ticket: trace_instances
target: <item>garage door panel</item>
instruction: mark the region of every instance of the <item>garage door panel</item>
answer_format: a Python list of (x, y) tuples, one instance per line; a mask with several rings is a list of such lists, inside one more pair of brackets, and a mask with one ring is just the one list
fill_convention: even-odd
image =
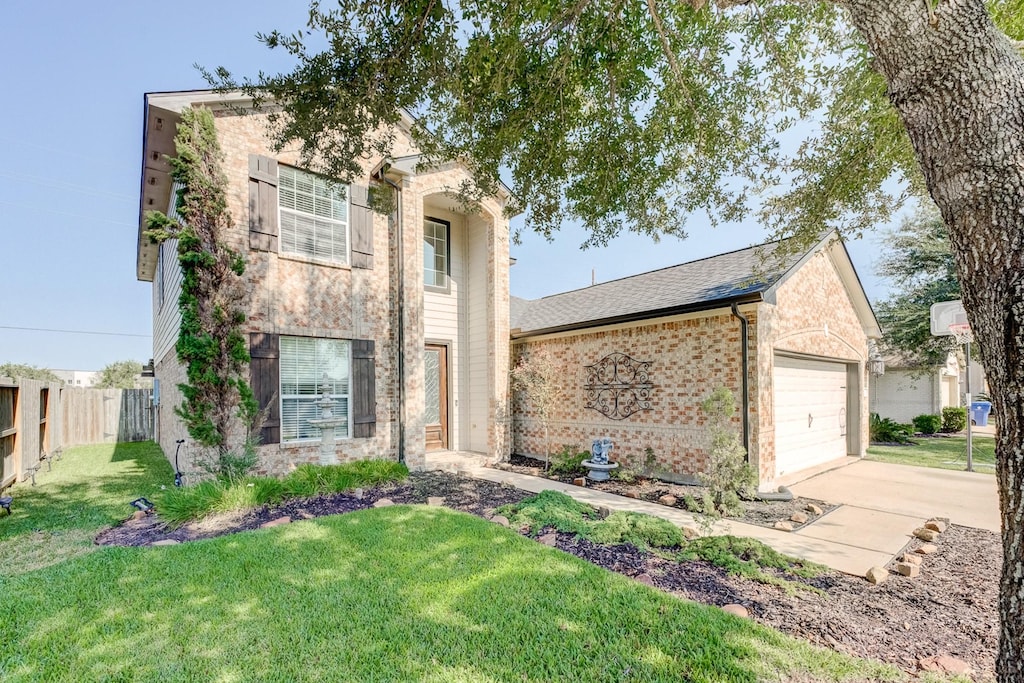
[(774, 376), (776, 475), (780, 476), (847, 455), (847, 370), (846, 363), (776, 356)]

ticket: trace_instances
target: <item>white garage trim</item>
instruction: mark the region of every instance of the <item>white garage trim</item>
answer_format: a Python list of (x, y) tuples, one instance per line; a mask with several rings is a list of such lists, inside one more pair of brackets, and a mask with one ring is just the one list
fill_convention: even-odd
[(774, 358), (774, 403), (776, 478), (829, 461), (846, 457), (849, 451), (849, 397), (850, 393), (848, 367), (845, 362), (839, 361), (793, 357), (776, 354)]

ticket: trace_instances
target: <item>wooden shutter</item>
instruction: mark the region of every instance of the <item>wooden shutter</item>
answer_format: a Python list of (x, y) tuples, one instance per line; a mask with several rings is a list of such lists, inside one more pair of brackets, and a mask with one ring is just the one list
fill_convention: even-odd
[(366, 438), (375, 436), (376, 409), (375, 388), (375, 342), (371, 340), (352, 340), (352, 389), (351, 387), (353, 438)]
[(351, 198), (350, 205), (350, 219), (352, 246), (351, 251), (351, 266), (358, 268), (373, 269), (373, 228), (374, 218), (369, 199), (369, 189), (364, 186), (351, 185), (348, 190)]
[(260, 409), (266, 411), (266, 418), (261, 430), (261, 444), (281, 443), (279, 387), (279, 336), (275, 334), (259, 333), (250, 333), (250, 363), (251, 385)]
[(258, 155), (249, 155), (249, 223), (250, 247), (252, 250), (278, 252), (278, 161), (272, 158)]

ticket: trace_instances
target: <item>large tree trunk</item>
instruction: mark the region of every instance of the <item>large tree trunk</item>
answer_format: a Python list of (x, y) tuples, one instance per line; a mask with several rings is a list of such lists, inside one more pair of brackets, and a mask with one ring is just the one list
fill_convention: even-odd
[(1001, 624), (997, 671), (1001, 682), (1024, 682), (1024, 480), (1024, 253), (1024, 59), (993, 24), (981, 0), (941, 0), (930, 19), (927, 0), (845, 0), (844, 4), (876, 57), (876, 66), (888, 81), (890, 98), (907, 128), (930, 191), (948, 226), (967, 312), (986, 368), (999, 427), (996, 450), (1002, 528), (1003, 560), (999, 600)]

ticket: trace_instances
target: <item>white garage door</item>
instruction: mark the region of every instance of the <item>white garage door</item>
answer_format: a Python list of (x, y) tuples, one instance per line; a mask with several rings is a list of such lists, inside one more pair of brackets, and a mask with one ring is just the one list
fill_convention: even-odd
[(774, 383), (776, 476), (781, 476), (847, 455), (847, 368), (844, 363), (794, 358), (776, 355), (775, 360)]

